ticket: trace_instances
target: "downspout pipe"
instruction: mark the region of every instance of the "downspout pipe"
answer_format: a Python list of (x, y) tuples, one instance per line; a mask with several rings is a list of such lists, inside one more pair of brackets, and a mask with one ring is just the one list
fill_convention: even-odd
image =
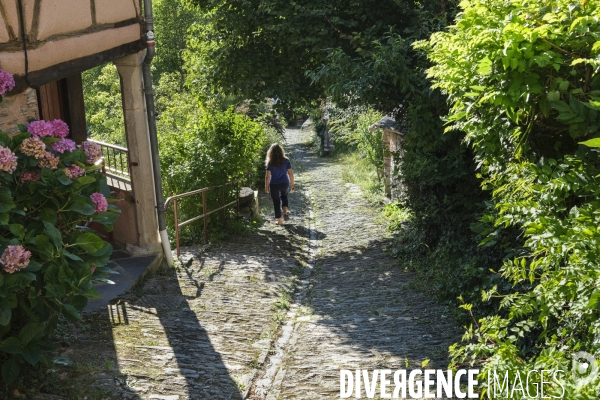
[(144, 0), (144, 11), (147, 51), (142, 67), (144, 86), (151, 153), (157, 213), (159, 232), (163, 249), (167, 263), (169, 267), (173, 267), (173, 258), (166, 229), (166, 224), (163, 193), (161, 175), (156, 124), (154, 97), (154, 92), (150, 65), (155, 55), (154, 26), (153, 21), (152, 0)]

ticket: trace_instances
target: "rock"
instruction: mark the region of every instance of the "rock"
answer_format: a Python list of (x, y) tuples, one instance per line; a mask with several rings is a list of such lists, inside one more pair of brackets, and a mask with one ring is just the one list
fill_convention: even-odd
[(239, 198), (239, 207), (241, 208), (243, 207), (247, 207), (251, 205), (254, 199), (254, 190), (251, 188), (247, 187), (243, 187), (240, 189)]

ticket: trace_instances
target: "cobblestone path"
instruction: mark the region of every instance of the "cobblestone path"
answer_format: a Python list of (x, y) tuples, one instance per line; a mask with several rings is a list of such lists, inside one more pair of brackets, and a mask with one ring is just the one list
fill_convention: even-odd
[(386, 229), (377, 222), (377, 211), (365, 202), (358, 187), (342, 183), (342, 167), (331, 159), (315, 157), (307, 148), (310, 130), (290, 129), (287, 138), (298, 186), (298, 191), (290, 195), (291, 220), (282, 227), (274, 225), (269, 196), (261, 194), (261, 209), (268, 223), (249, 234), (203, 250), (189, 248), (182, 258), (183, 266), (170, 273), (149, 278), (107, 311), (89, 315), (83, 327), (63, 333), (71, 338), (59, 354), (74, 359), (76, 364), (66, 374), (80, 382), (86, 399), (188, 399), (211, 400), (248, 398), (252, 400), (340, 399), (340, 369), (419, 369), (425, 359), (431, 359), (429, 368), (446, 367), (447, 346), (459, 338), (459, 333), (445, 317), (446, 311), (429, 298), (411, 289), (412, 274), (404, 272), (384, 250), (388, 246)]

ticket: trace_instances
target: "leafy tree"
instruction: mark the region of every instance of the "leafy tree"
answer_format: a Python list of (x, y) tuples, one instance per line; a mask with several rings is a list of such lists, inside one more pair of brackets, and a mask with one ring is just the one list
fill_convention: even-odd
[(183, 53), (186, 48), (188, 37), (187, 32), (189, 28), (197, 18), (197, 13), (189, 8), (186, 8), (181, 0), (158, 0), (154, 5), (156, 44), (158, 50), (152, 64), (153, 68), (153, 73), (156, 83), (166, 73), (175, 73), (179, 74), (180, 83), (183, 83), (185, 74)]
[(126, 146), (123, 110), (122, 107), (120, 83), (118, 72), (114, 64), (110, 63), (85, 71), (82, 75), (84, 91), (84, 99), (86, 111), (86, 122), (91, 138), (117, 145)]
[(328, 59), (329, 51), (340, 48), (352, 58), (372, 47), (372, 41), (381, 38), (394, 26), (402, 29), (413, 24), (413, 13), (418, 4), (399, 0), (382, 2), (376, 1), (340, 0), (326, 1), (304, 0), (300, 2), (223, 0), (190, 0), (202, 13), (202, 19), (193, 26), (188, 55), (190, 77), (195, 82), (205, 82), (214, 90), (240, 94), (249, 99), (261, 100), (266, 97), (281, 98), (284, 103), (292, 106), (324, 96), (324, 87), (319, 83), (315, 85), (305, 73), (316, 69)]
[[(449, 32), (435, 33), (429, 42), (421, 44), (435, 65), (428, 71), (436, 86), (448, 94), (452, 107), (448, 117), (449, 129), (462, 129), (474, 151), (485, 187), (492, 190), (494, 207), (483, 219), (479, 229), (486, 237), (483, 244), (492, 244), (505, 229), (518, 229), (524, 237), (526, 247), (506, 260), (500, 272), (516, 286), (508, 295), (500, 296), (506, 315), (485, 317), (466, 333), (471, 343), (454, 348), (455, 361), (467, 359), (484, 363), (484, 370), (512, 371), (511, 381), (515, 372), (537, 368), (570, 370), (571, 353), (581, 350), (598, 355), (600, 327), (598, 262), (599, 254), (600, 159), (598, 151), (577, 143), (598, 138), (600, 101), (600, 22), (597, 16), (600, 2), (596, 0), (570, 1), (478, 0), (461, 3), (463, 12)], [(573, 398), (596, 398), (599, 387), (598, 379), (587, 385), (578, 384), (569, 373), (564, 375), (564, 389), (554, 384), (545, 394)], [(498, 296), (496, 287), (484, 293), (484, 300)]]

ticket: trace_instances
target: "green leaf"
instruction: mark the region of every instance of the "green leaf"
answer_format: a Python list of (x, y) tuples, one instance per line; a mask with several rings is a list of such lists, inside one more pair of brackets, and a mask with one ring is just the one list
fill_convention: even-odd
[(34, 260), (30, 260), (29, 263), (26, 268), (22, 269), (22, 271), (32, 272), (36, 272), (40, 270), (42, 268), (42, 264)]
[(0, 352), (4, 352), (10, 354), (20, 354), (21, 350), (22, 350), (21, 341), (17, 338), (13, 336), (6, 339), (0, 343)]
[(26, 287), (30, 283), (35, 280), (35, 275), (27, 273), (19, 272), (21, 273), (14, 273), (7, 277), (5, 281), (4, 285), (2, 285), (2, 289), (9, 291), (17, 291), (22, 289)]
[(42, 354), (38, 346), (33, 345), (26, 348), (23, 348), (21, 352), (21, 356), (25, 359), (25, 361), (34, 366), (37, 365), (42, 358)]
[(58, 176), (58, 181), (62, 184), (66, 186), (70, 185), (74, 182), (72, 180), (65, 175), (63, 174), (62, 174)]
[(585, 146), (597, 148), (600, 147), (600, 138), (595, 138), (583, 142), (579, 142), (579, 144), (585, 145)]
[(587, 308), (593, 309), (597, 309), (600, 308), (600, 303), (599, 305), (600, 299), (600, 291), (595, 291), (590, 297), (589, 302), (588, 300)]
[(106, 211), (108, 212), (102, 212), (97, 214), (92, 217), (92, 220), (99, 223), (104, 225), (107, 224), (112, 224), (118, 219), (120, 215), (119, 213), (110, 212)]
[(84, 260), (80, 257), (67, 251), (68, 250), (63, 250), (63, 252), (64, 256), (72, 260), (77, 261), (82, 261)]
[(7, 213), (0, 213), (0, 226), (3, 226), (8, 225), (9, 221), (9, 214)]
[(104, 241), (96, 235), (92, 233), (83, 233), (78, 236), (76, 240), (76, 244), (88, 253), (93, 253), (101, 249), (104, 245)]
[(40, 217), (43, 221), (48, 222), (54, 225), (57, 221), (57, 216), (56, 211), (50, 208), (43, 208), (40, 212)]
[(556, 90), (554, 91), (552, 91), (548, 92), (547, 96), (547, 100), (551, 102), (558, 101), (560, 98), (560, 92)]
[(36, 243), (37, 249), (41, 259), (44, 261), (50, 261), (53, 257), (54, 252), (54, 248), (50, 242), (50, 239), (45, 235), (36, 235)]
[(1, 301), (0, 299), (0, 325), (5, 326), (9, 324), (11, 320), (12, 314), (12, 310), (10, 306), (7, 302), (2, 299)]
[(83, 176), (77, 179), (77, 183), (78, 183), (83, 186), (83, 185), (87, 185), (96, 182), (96, 178), (94, 176), (90, 175), (85, 175), (87, 176)]
[(21, 340), (22, 347), (26, 347), (30, 342), (43, 337), (44, 333), (44, 327), (35, 323), (31, 322), (22, 328), (19, 334), (19, 337)]
[(10, 224), (9, 227), (9, 231), (20, 240), (22, 240), (25, 234), (25, 228), (23, 225), (19, 224)]
[(97, 257), (107, 256), (111, 254), (113, 249), (112, 245), (110, 243), (106, 242), (103, 241), (104, 244), (103, 244), (102, 248), (101, 248), (95, 252), (91, 253), (88, 253), (92, 256)]
[(11, 140), (11, 139), (8, 135), (1, 131), (0, 132), (0, 145), (7, 147), (9, 144)]
[(76, 295), (78, 296), (74, 296), (72, 300), (70, 300), (69, 304), (79, 311), (82, 311), (88, 303), (88, 299), (86, 296), (80, 295)]
[(79, 312), (76, 308), (69, 304), (63, 304), (63, 314), (67, 319), (72, 320), (81, 320), (81, 316)]
[(93, 215), (94, 213), (94, 209), (92, 205), (79, 198), (78, 197), (72, 205), (67, 209), (70, 211), (74, 211), (84, 215)]
[(39, 347), (44, 350), (54, 350), (58, 347), (53, 342), (43, 339), (37, 343), (38, 347)]
[(59, 249), (62, 249), (62, 235), (60, 231), (52, 224), (46, 221), (44, 221), (44, 227), (46, 228), (44, 232), (50, 239), (52, 243), (56, 247)]
[(3, 364), (2, 369), (2, 377), (5, 383), (9, 384), (15, 381), (18, 377), (20, 373), (20, 365), (14, 356), (12, 357)]
[(5, 187), (0, 187), (0, 213), (5, 213), (10, 210), (11, 210), (15, 207), (15, 203), (14, 203), (12, 194), (9, 188)]

